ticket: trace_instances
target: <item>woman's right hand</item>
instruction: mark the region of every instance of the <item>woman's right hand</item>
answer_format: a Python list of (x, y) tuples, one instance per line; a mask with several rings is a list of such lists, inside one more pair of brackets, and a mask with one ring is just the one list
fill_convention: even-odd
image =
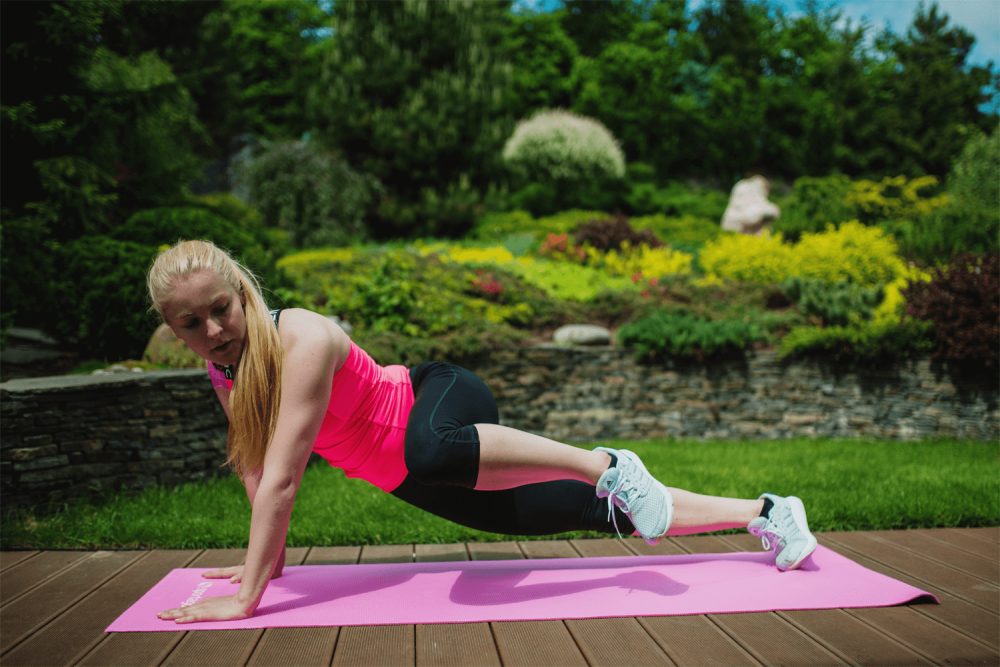
[[(244, 565), (233, 566), (206, 571), (201, 575), (205, 578), (214, 579), (222, 579), (229, 578), (230, 583), (236, 584), (241, 583), (243, 574)], [(275, 579), (281, 576), (285, 562), (285, 551), (283, 548), (271, 578)]]
[(241, 583), (244, 566), (243, 564), (235, 566), (220, 568), (204, 572), (202, 576), (209, 579), (223, 579), (228, 578), (231, 583)]

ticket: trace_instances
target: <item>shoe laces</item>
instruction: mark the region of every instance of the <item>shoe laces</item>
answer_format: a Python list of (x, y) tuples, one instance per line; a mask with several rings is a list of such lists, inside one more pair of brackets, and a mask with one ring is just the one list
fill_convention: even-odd
[[(783, 536), (788, 534), (787, 526), (780, 525), (773, 517), (776, 508), (772, 508), (772, 514), (766, 517), (766, 523), (758, 527), (751, 528), (751, 532), (756, 536), (761, 538), (761, 542), (764, 550), (770, 551), (773, 546), (783, 546), (784, 540)], [(786, 516), (784, 523), (786, 524), (791, 520), (791, 516)]]
[(622, 539), (614, 511), (616, 505), (622, 509), (630, 518), (633, 505), (648, 493), (651, 482), (648, 475), (641, 475), (641, 481), (637, 485), (635, 479), (636, 475), (629, 474), (633, 466), (628, 460), (620, 457), (618, 465), (619, 473), (614, 487), (608, 494), (608, 516), (614, 526), (617, 536)]

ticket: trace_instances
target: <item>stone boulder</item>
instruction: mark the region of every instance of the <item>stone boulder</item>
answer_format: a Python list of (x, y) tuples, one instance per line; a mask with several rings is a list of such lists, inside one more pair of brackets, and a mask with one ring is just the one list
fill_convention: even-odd
[(780, 216), (780, 210), (778, 206), (767, 200), (770, 188), (768, 181), (762, 176), (757, 175), (740, 181), (732, 188), (729, 202), (722, 219), (721, 226), (723, 230), (757, 236), (770, 227), (771, 223)]
[(162, 364), (172, 368), (204, 368), (205, 362), (196, 354), (189, 349), (182, 341), (177, 338), (166, 324), (161, 324), (152, 335), (143, 354), (143, 360), (155, 364)]
[(611, 341), (611, 335), (608, 329), (596, 325), (582, 324), (575, 324), (561, 327), (554, 334), (554, 340), (557, 344), (564, 345), (578, 345), (591, 346), (608, 345)]

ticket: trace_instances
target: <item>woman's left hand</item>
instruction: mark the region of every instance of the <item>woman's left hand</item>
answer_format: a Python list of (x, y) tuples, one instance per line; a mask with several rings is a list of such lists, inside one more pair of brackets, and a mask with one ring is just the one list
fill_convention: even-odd
[(236, 596), (221, 596), (203, 599), (191, 605), (167, 610), (159, 613), (158, 617), (163, 620), (172, 620), (178, 623), (187, 623), (203, 621), (217, 621), (245, 619), (253, 615), (253, 609), (247, 609), (246, 603), (239, 602)]

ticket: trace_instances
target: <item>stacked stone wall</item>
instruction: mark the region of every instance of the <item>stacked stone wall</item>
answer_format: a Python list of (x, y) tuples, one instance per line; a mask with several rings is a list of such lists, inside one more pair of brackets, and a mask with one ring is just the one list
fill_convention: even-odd
[[(841, 365), (807, 362), (782, 363), (765, 351), (742, 359), (683, 365), (638, 363), (628, 351), (612, 348), (569, 348), (545, 346), (497, 354), (473, 368), (495, 391), (503, 424), (571, 442), (590, 443), (612, 439), (681, 438), (746, 440), (820, 436), (907, 439), (942, 437), (978, 439), (995, 443), (1000, 435), (997, 378), (986, 374), (951, 375), (923, 359), (894, 365)], [(0, 498), (5, 508), (45, 505), (117, 489), (174, 484), (223, 473), (226, 420), (203, 370), (88, 377), (70, 376), (12, 381), (0, 384)]]
[(204, 371), (169, 371), (165, 372), (95, 376), (66, 376), (13, 380), (0, 385), (0, 494), (4, 508), (45, 506), (82, 497), (92, 497), (111, 490), (141, 488), (152, 485), (172, 485), (224, 472), (226, 420)]

